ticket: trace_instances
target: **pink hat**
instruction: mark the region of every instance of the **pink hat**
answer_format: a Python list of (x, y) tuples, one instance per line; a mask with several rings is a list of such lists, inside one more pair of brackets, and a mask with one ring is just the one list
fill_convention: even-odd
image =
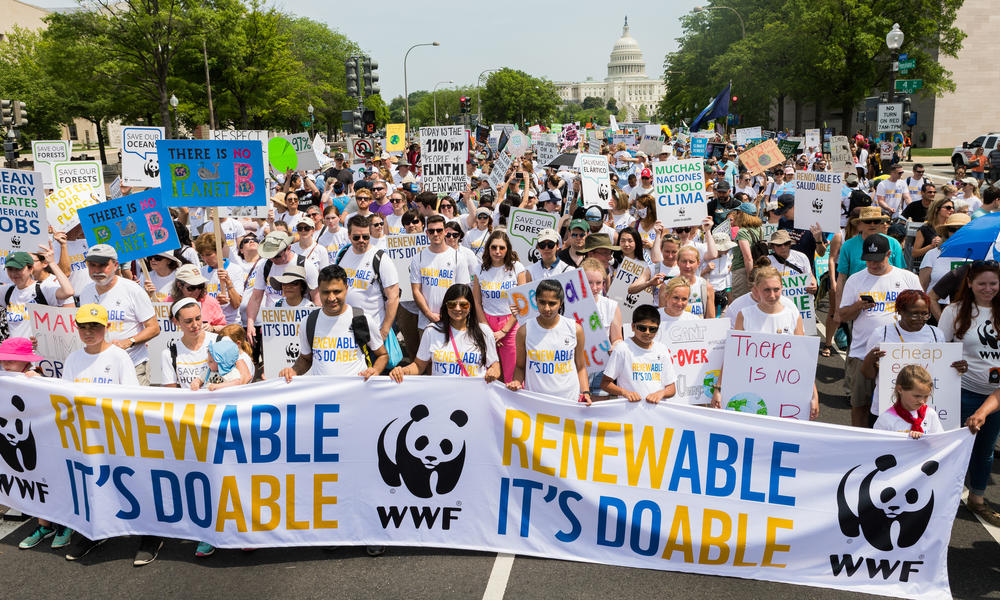
[(0, 360), (7, 360), (33, 362), (41, 361), (45, 358), (34, 354), (31, 339), (20, 337), (13, 337), (5, 340), (0, 344)]

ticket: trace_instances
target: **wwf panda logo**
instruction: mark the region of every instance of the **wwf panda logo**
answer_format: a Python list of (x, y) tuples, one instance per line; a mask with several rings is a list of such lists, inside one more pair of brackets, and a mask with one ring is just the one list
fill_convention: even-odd
[(464, 428), (468, 421), (468, 415), (462, 410), (432, 415), (426, 405), (418, 404), (411, 409), (408, 420), (402, 427), (398, 426), (400, 419), (394, 419), (385, 426), (379, 436), (377, 449), (379, 472), (384, 482), (391, 487), (405, 486), (410, 493), (419, 498), (430, 498), (435, 494), (446, 494), (454, 490), (461, 476), (466, 454)]
[(927, 528), (934, 509), (934, 494), (929, 485), (930, 479), (938, 470), (938, 462), (931, 460), (924, 463), (918, 469), (925, 475), (916, 484), (909, 469), (895, 470), (897, 462), (894, 456), (887, 454), (875, 459), (875, 468), (864, 477), (859, 486), (856, 504), (850, 501), (846, 491), (848, 480), (853, 472), (862, 465), (857, 465), (849, 470), (840, 481), (837, 494), (838, 516), (841, 531), (849, 537), (863, 536), (873, 548), (884, 551), (909, 547), (917, 543)]
[(290, 342), (285, 349), (286, 356), (291, 360), (297, 359), (300, 353), (300, 346), (298, 342)]
[(30, 423), (26, 417), (24, 400), (19, 396), (13, 395), (8, 402), (0, 404), (0, 455), (9, 467), (18, 473), (35, 469), (37, 456), (35, 442)]
[(678, 214), (679, 216), (683, 216), (686, 214), (686, 210), (683, 206), (678, 208)]
[(823, 206), (823, 201), (819, 198), (815, 198), (812, 202), (812, 207), (817, 211), (821, 211)]
[(21, 236), (15, 235), (11, 237), (11, 244), (13, 248), (20, 248), (21, 246), (22, 241), (20, 237)]
[(143, 165), (143, 170), (147, 177), (154, 178), (159, 178), (159, 169), (158, 158), (154, 155), (151, 156), (147, 157)]

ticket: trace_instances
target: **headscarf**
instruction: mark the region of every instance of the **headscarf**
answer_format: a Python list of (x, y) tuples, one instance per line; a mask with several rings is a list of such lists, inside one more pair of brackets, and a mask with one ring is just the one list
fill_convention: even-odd
[(225, 337), (209, 344), (208, 351), (217, 364), (219, 376), (223, 376), (229, 373), (234, 367), (239, 358), (239, 348), (230, 338)]

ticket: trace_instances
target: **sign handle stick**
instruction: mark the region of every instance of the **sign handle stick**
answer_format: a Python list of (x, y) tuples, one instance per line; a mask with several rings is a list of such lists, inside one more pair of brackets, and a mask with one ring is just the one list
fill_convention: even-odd
[(219, 211), (218, 207), (212, 207), (211, 212), (214, 228), (214, 235), (216, 251), (216, 255), (221, 264), (224, 257), (222, 250), (222, 236), (224, 235), (222, 232), (219, 215)]
[(144, 259), (138, 259), (137, 261), (140, 266), (141, 270), (147, 281), (151, 281), (150, 273), (146, 264), (146, 260)]

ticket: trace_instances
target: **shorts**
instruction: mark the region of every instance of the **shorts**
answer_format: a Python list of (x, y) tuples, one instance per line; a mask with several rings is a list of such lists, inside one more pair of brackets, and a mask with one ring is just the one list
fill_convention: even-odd
[(140, 386), (150, 386), (149, 362), (148, 359), (135, 366), (136, 377)]
[(850, 403), (852, 407), (867, 407), (871, 404), (876, 382), (874, 379), (870, 379), (864, 376), (861, 370), (863, 359), (848, 357), (846, 361), (845, 370), (847, 389), (850, 399)]

